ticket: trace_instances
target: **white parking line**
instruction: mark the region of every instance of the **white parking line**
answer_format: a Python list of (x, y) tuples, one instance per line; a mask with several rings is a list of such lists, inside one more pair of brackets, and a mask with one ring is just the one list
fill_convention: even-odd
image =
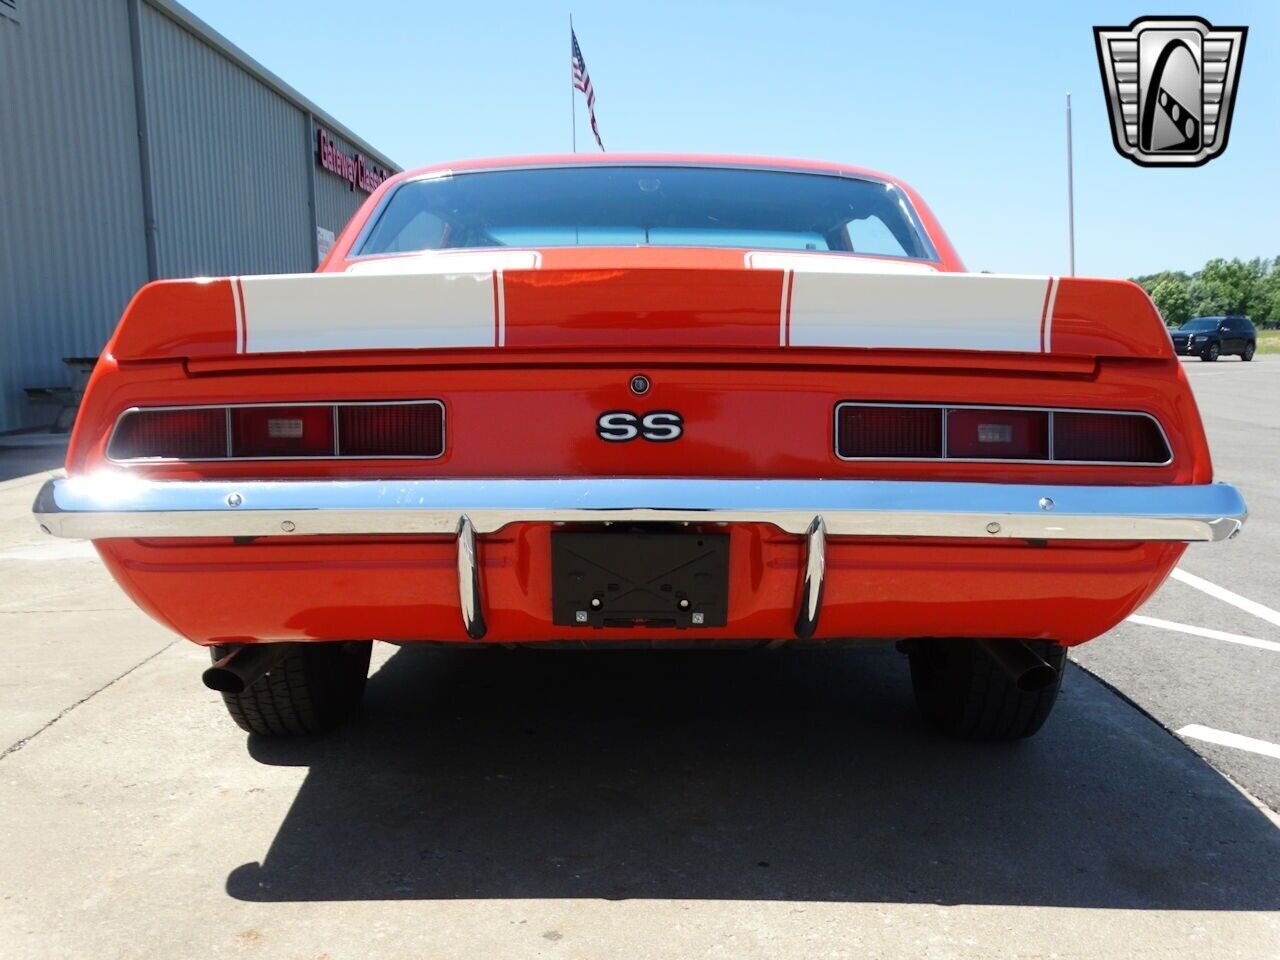
[(1253, 738), (1192, 723), (1176, 731), (1177, 735), (1186, 739), (1193, 739), (1230, 747), (1280, 760), (1280, 744)]
[(1172, 572), (1172, 577), (1209, 595), (1221, 600), (1280, 627), (1280, 612), (1256, 602), (1187, 572), (1181, 568), (1175, 568)]
[(1135, 614), (1126, 619), (1131, 622), (1146, 626), (1253, 647), (1274, 652), (1280, 652), (1280, 642), (1271, 641), (1205, 628)]

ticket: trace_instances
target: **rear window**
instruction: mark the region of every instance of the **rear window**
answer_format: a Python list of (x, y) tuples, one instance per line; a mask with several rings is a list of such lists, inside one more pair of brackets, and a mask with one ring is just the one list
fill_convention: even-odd
[(458, 248), (600, 246), (681, 246), (849, 252), (914, 259), (936, 259), (936, 255), (904, 193), (889, 183), (851, 177), (733, 168), (604, 165), (489, 171), (427, 177), (400, 185), (381, 210), (358, 251), (360, 256)]

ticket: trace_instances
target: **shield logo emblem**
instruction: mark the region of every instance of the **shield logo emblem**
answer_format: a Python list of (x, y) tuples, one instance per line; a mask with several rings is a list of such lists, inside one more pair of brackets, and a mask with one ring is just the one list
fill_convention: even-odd
[(1143, 166), (1199, 166), (1223, 152), (1227, 143), (1237, 83), (1247, 32), (1247, 27), (1215, 27), (1198, 17), (1146, 17), (1134, 21), (1127, 27), (1094, 27), (1099, 63), (1112, 126), (1113, 143), (1120, 154)]

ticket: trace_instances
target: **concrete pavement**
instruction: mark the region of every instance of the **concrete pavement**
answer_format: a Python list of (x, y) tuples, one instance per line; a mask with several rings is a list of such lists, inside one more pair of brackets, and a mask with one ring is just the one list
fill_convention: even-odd
[(335, 737), (310, 742), (254, 743), (230, 727), (216, 698), (198, 686), (201, 651), (175, 644), (88, 700), (0, 763), (2, 894), (0, 957), (500, 957), (870, 956), (1262, 957), (1280, 950), (1280, 829), (1192, 751), (1079, 670), (1073, 670), (1053, 722), (1032, 742), (996, 748), (940, 742), (916, 721), (901, 662), (891, 651), (664, 655), (401, 651), (384, 660), (371, 680), (366, 715)]
[[(0, 754), (11, 749), (175, 640), (174, 636), (137, 610), (102, 567), (90, 543), (51, 540), (32, 523), (29, 509), (36, 492), (64, 455), (60, 448), (39, 448), (44, 472), (0, 482), (0, 626), (6, 665), (0, 672)], [(31, 462), (32, 448), (21, 448), (17, 455), (0, 449), (0, 472), (11, 458)]]

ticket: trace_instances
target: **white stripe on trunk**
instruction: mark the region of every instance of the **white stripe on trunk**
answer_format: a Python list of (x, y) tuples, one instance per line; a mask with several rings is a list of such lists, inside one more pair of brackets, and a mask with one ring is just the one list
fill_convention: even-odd
[(245, 340), (244, 331), (244, 322), (243, 305), (241, 301), (239, 277), (230, 277), (230, 281), (235, 315), (236, 333), (236, 353), (243, 353)]
[(845, 254), (799, 253), (763, 251), (752, 251), (745, 254), (744, 259), (745, 266), (749, 269), (793, 270), (797, 272), (901, 274), (931, 274), (939, 272), (929, 263), (914, 261), (898, 261)]
[(779, 346), (787, 346), (788, 322), (788, 303), (791, 285), (793, 281), (793, 274), (791, 270), (784, 270), (780, 307)]
[(505, 290), (503, 269), (497, 269), (494, 274), (496, 330), (496, 346), (505, 347)]
[(790, 344), (794, 347), (852, 347), (1013, 351), (1039, 353), (1048, 277), (934, 273), (930, 275), (807, 273), (796, 270), (791, 287)]
[(493, 271), (480, 272), (424, 273), (390, 275), (316, 274), (246, 277), (242, 278), (246, 353), (351, 350), (492, 347), (495, 341), (495, 308)]
[(345, 272), (352, 274), (398, 274), (476, 272), (499, 270), (531, 270), (541, 268), (541, 252), (531, 250), (481, 250), (456, 249), (424, 251), (412, 254), (358, 260), (349, 265)]
[(1045, 353), (1052, 353), (1051, 341), (1053, 317), (1060, 278), (1056, 276), (1051, 277), (1048, 297), (1043, 321), (1044, 325), (1043, 348)]

